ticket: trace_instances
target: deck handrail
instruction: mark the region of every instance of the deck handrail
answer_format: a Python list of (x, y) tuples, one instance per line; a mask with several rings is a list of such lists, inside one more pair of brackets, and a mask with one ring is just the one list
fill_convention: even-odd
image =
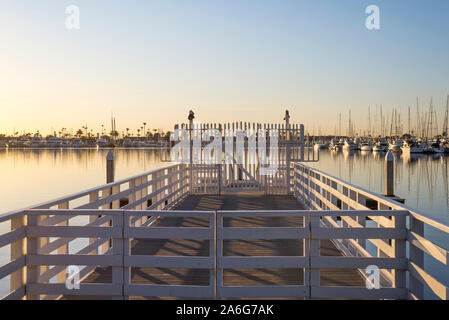
[(110, 189), (115, 186), (118, 186), (125, 183), (159, 172), (182, 165), (182, 164), (177, 163), (175, 164), (169, 165), (159, 168), (153, 169), (144, 173), (133, 176), (109, 183), (101, 185), (82, 191), (71, 194), (67, 196), (63, 196), (52, 200), (46, 201), (36, 205), (34, 205), (0, 214), (0, 223), (21, 215), (25, 211), (32, 209), (46, 208), (50, 207), (66, 202), (87, 196), (94, 192), (98, 192), (106, 189)]
[[(394, 200), (356, 186), (324, 172), (301, 163), (294, 163), (293, 189), (296, 197), (312, 210), (339, 210), (343, 209), (358, 210), (370, 209), (367, 202), (375, 200), (378, 210), (383, 208), (395, 211), (408, 211), (409, 217), (407, 239), (410, 245), (408, 253), (409, 263), (408, 267), (409, 277), (409, 299), (424, 299), (424, 288), (430, 289), (437, 297), (443, 299), (449, 298), (449, 289), (433, 276), (424, 267), (424, 253), (427, 253), (430, 257), (447, 266), (449, 261), (449, 251), (439, 246), (424, 236), (424, 230), (427, 225), (449, 235), (449, 225), (420, 211), (407, 206)], [(349, 240), (335, 241), (339, 248), (348, 255), (372, 256), (364, 247), (366, 242)], [(376, 240), (369, 241), (376, 246), (378, 251), (377, 256), (394, 254), (390, 245), (381, 239)], [(360, 223), (353, 219), (342, 218), (343, 226), (360, 227)], [(372, 220), (379, 225), (390, 226), (391, 221), (374, 217)], [(392, 273), (382, 271), (382, 275), (387, 281), (392, 279)], [(326, 218), (325, 223), (332, 224), (334, 223)]]
[[(26, 223), (6, 236), (0, 236), (0, 242), (16, 243), (20, 241), (28, 243), (27, 251), (7, 265), (0, 267), (0, 277), (10, 274), (27, 274), (27, 283), (21, 278), (22, 287), (14, 288), (7, 298), (19, 299), (25, 296), (29, 299), (42, 298), (49, 299), (72, 295), (91, 296), (110, 296), (125, 298), (132, 296), (175, 296), (196, 298), (257, 297), (328, 297), (405, 298), (405, 284), (397, 281), (394, 286), (381, 288), (377, 291), (369, 290), (365, 287), (322, 286), (316, 280), (321, 268), (361, 268), (373, 263), (398, 269), (396, 278), (400, 280), (406, 266), (405, 256), (368, 258), (333, 257), (321, 256), (317, 244), (318, 240), (346, 237), (361, 239), (373, 237), (392, 239), (399, 248), (405, 248), (405, 224), (396, 225), (396, 228), (380, 228), (377, 236), (375, 228), (367, 228), (363, 230), (331, 228), (317, 224), (319, 216), (338, 216), (365, 217), (372, 215), (401, 218), (409, 213), (405, 211), (319, 211), (301, 210), (197, 211), (70, 209), (33, 209), (25, 212)], [(299, 268), (304, 270), (304, 283), (297, 285), (273, 285), (256, 287), (223, 285), (223, 269), (242, 268)], [(234, 239), (279, 239), (302, 240), (304, 250), (302, 256), (273, 257), (233, 256), (223, 255), (223, 241)], [(198, 268), (209, 270), (209, 285), (165, 285), (131, 283), (130, 276), (132, 267)], [(131, 255), (130, 246), (132, 238), (161, 239), (196, 239), (210, 242), (208, 256), (167, 256)], [(81, 272), (80, 279), (86, 279), (98, 265), (112, 268), (112, 279), (110, 283), (83, 283), (81, 290), (69, 290), (64, 283), (66, 279), (65, 270), (72, 265), (86, 265)], [(240, 217), (280, 217), (301, 218), (301, 224), (295, 227), (240, 227), (224, 226), (223, 219)], [(151, 222), (153, 217), (190, 217), (207, 219), (207, 226), (175, 227), (154, 226)], [(96, 219), (83, 226), (61, 225), (58, 220), (52, 226), (37, 217), (59, 217), (92, 216)], [(60, 251), (59, 240), (67, 238), (76, 239), (81, 237), (90, 239), (89, 244), (75, 253)], [(49, 283), (50, 279), (58, 276), (58, 283)], [(49, 242), (41, 241), (50, 238), (60, 238)]]
[(323, 171), (301, 163), (295, 163), (294, 166), (301, 166), (313, 171), (320, 173), (321, 175), (336, 181), (342, 185), (355, 190), (360, 193), (375, 200), (380, 200), (395, 210), (406, 210), (417, 219), (429, 225), (447, 233), (449, 233), (449, 224), (435, 217), (433, 217), (425, 213), (420, 210), (410, 207), (402, 203), (398, 202), (391, 198), (386, 197), (380, 194), (370, 191), (358, 186), (352, 184), (330, 174), (326, 173)]

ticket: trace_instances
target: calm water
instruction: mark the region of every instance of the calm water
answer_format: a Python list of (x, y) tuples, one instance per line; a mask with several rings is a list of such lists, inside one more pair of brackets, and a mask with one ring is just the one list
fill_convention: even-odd
[[(106, 175), (105, 159), (108, 150), (86, 149), (75, 150), (71, 149), (56, 150), (34, 149), (0, 150), (0, 175), (1, 213), (29, 206), (105, 183)], [(448, 157), (423, 155), (409, 156), (399, 154), (395, 156), (395, 194), (404, 198), (408, 206), (418, 209), (449, 223), (448, 176)], [(320, 153), (320, 161), (311, 165), (339, 178), (372, 191), (380, 193), (384, 192), (384, 154), (356, 152), (333, 152), (324, 149)], [(115, 149), (116, 169), (115, 176), (117, 180), (141, 173), (168, 164), (161, 161), (161, 151), (154, 149)], [(426, 265), (431, 266), (437, 277), (443, 276), (445, 284), (449, 284), (449, 280), (447, 267), (443, 268), (426, 259)], [(9, 248), (0, 248), (0, 266), (9, 260)], [(429, 232), (438, 244), (448, 249), (447, 241), (437, 233)], [(7, 292), (9, 279), (5, 278), (0, 281), (0, 297)], [(8, 229), (10, 225), (0, 224), (0, 233)]]
[[(449, 204), (448, 191), (449, 187), (448, 176), (448, 165), (449, 157), (442, 155), (407, 155), (395, 153), (395, 194), (405, 199), (408, 206), (421, 210), (448, 223), (449, 223)], [(310, 165), (334, 176), (361, 187), (380, 194), (385, 193), (385, 177), (384, 173), (385, 153), (377, 153), (356, 151), (352, 152), (342, 151), (338, 152), (327, 150), (320, 150), (320, 161)]]

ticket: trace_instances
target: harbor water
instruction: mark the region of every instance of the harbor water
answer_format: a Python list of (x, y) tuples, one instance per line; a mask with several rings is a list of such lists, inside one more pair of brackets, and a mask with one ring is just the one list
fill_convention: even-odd
[[(109, 149), (91, 149), (8, 149), (0, 150), (0, 175), (1, 213), (23, 208), (94, 187), (106, 183), (106, 156)], [(408, 155), (397, 153), (395, 157), (395, 194), (405, 200), (408, 206), (422, 211), (449, 224), (449, 185), (448, 156), (440, 155)], [(320, 151), (319, 162), (308, 164), (327, 173), (368, 190), (382, 194), (384, 193), (384, 175), (385, 153), (379, 153), (355, 151), (350, 152), (342, 151), (337, 152), (324, 149)], [(113, 150), (115, 157), (115, 179), (119, 180), (167, 165), (162, 159), (167, 159), (169, 153), (165, 150), (146, 148), (117, 148)], [(0, 249), (0, 265), (9, 261), (9, 246)], [(0, 296), (8, 292), (8, 277), (0, 280)], [(9, 230), (9, 224), (0, 223), (0, 232), (3, 233)], [(436, 265), (433, 271), (442, 275), (449, 273)], [(438, 235), (435, 235), (437, 243), (447, 250), (449, 244), (438, 242)], [(445, 284), (449, 284), (449, 279), (439, 276)]]

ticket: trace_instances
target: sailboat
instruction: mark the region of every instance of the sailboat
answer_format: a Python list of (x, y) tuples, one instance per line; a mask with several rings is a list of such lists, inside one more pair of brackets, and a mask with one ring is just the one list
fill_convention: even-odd
[(375, 152), (386, 152), (388, 149), (388, 144), (385, 140), (381, 140), (374, 145), (372, 150)]
[(394, 140), (394, 141), (389, 143), (389, 145), (388, 149), (394, 152), (396, 152), (401, 151), (402, 141), (398, 139)]
[(423, 153), (423, 147), (416, 142), (411, 140), (408, 140), (407, 142), (406, 140), (401, 148), (402, 152), (407, 154), (416, 153)]
[(358, 149), (357, 144), (352, 141), (353, 140), (348, 139), (346, 140), (345, 141), (343, 145), (343, 150), (356, 150)]

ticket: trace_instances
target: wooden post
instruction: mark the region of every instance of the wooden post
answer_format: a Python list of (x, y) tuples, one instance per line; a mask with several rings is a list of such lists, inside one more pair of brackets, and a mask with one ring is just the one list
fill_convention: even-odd
[[(239, 157), (239, 152), (237, 148), (237, 137), (236, 140), (236, 151), (237, 169), (237, 178), (239, 182), (241, 182), (243, 178), (242, 175), (242, 171), (241, 166), (243, 166), (243, 154), (245, 147), (245, 136), (242, 132), (243, 130), (242, 126), (242, 122), (239, 123), (241, 124), (237, 123), (237, 128), (239, 137), (243, 137), (243, 150), (241, 150), (242, 154), (242, 158)], [(241, 184), (240, 183), (238, 187), (241, 188)]]
[(310, 211), (310, 237), (309, 235), (310, 240), (309, 263), (309, 287), (310, 289), (309, 294), (309, 298), (312, 298), (314, 289), (318, 289), (320, 285), (320, 269), (314, 267), (311, 263), (314, 257), (320, 257), (320, 239), (314, 239), (313, 231), (320, 227), (320, 217), (318, 212)]
[[(106, 183), (110, 183), (114, 182), (114, 171), (115, 163), (114, 156), (112, 152), (112, 150), (111, 149), (108, 153), (106, 158), (107, 162), (106, 169), (107, 169), (106, 176)], [(109, 196), (112, 196), (114, 192), (114, 188), (109, 189)], [(112, 200), (109, 204), (109, 209), (113, 209), (113, 205)], [(109, 242), (109, 248), (112, 247), (112, 238)], [(112, 221), (110, 221), (108, 226), (112, 226)]]
[(284, 117), (285, 123), (285, 128), (286, 132), (285, 136), (286, 146), (286, 172), (287, 194), (291, 194), (291, 167), (290, 169), (291, 161), (291, 155), (290, 134), (290, 127), (289, 118), (290, 120), (289, 112), (287, 109), (285, 112), (285, 119)]
[(209, 214), (209, 220), (210, 228), (212, 232), (212, 236), (209, 240), (209, 257), (215, 259), (214, 263), (214, 267), (209, 270), (209, 285), (212, 289), (212, 294), (215, 299), (217, 297), (216, 292), (216, 261), (217, 263), (216, 256), (216, 216), (217, 212), (215, 210), (213, 213)]
[[(99, 191), (95, 191), (89, 194), (89, 203), (91, 203), (97, 201), (99, 198)], [(98, 219), (98, 216), (96, 215), (89, 215), (89, 223), (93, 223), (94, 221)], [(92, 250), (89, 254), (98, 254), (98, 246), (97, 248)], [(96, 241), (98, 239), (94, 238), (89, 238), (89, 244), (90, 244)], [(92, 209), (98, 209), (98, 207), (96, 207)]]
[[(131, 267), (129, 266), (125, 266), (125, 264), (123, 264), (123, 297), (124, 301), (129, 299), (129, 295), (127, 293), (127, 286), (132, 284), (131, 283)], [(123, 263), (131, 254), (131, 241), (129, 237), (123, 233), (123, 248), (122, 246), (123, 252)], [(122, 228), (125, 229), (130, 226), (130, 216), (126, 214), (126, 211), (123, 211), (123, 217)]]
[[(406, 258), (406, 239), (391, 239), (393, 251), (393, 258)], [(393, 282), (392, 286), (395, 288), (406, 288), (406, 271), (402, 270), (392, 269), (392, 278)], [(398, 215), (392, 217), (393, 223), (395, 228), (402, 229), (406, 229), (406, 215)], [(402, 299), (408, 299), (405, 295)]]
[[(221, 194), (222, 182), (223, 161), (223, 147), (221, 146), (221, 152), (218, 156), (219, 163), (218, 164), (218, 195), (220, 195)], [(224, 139), (224, 132), (220, 123), (219, 125), (220, 141), (222, 146), (223, 145)]]
[(223, 229), (223, 216), (216, 211), (215, 212), (215, 241), (216, 245), (215, 252), (215, 268), (216, 272), (215, 277), (215, 281), (216, 285), (215, 294), (216, 299), (222, 299), (223, 275), (223, 270), (219, 264), (219, 262), (223, 256), (223, 241), (222, 237)]
[[(409, 288), (410, 294), (414, 295), (418, 299), (424, 299), (424, 286), (422, 282), (413, 276), (413, 274), (409, 271)], [(410, 263), (414, 263), (416, 265), (420, 268), (424, 270), (424, 252), (419, 248), (415, 246), (410, 242), (409, 245), (409, 257)], [(422, 237), (424, 237), (424, 222), (417, 219), (412, 215), (410, 215), (410, 231), (417, 234)]]
[[(64, 254), (68, 254), (69, 252), (69, 245), (68, 243), (58, 248), (57, 251), (58, 255)], [(67, 275), (66, 274), (67, 270), (65, 269), (64, 268), (64, 272), (60, 272), (58, 275), (58, 283), (65, 283)], [(64, 202), (59, 204), (58, 205), (58, 209), (69, 209), (69, 202)], [(68, 226), (69, 224), (69, 216), (65, 216), (66, 220), (58, 224), (60, 226)]]
[[(118, 238), (112, 238), (112, 256), (117, 257), (122, 261), (124, 261), (124, 236)], [(119, 266), (112, 266), (112, 284), (122, 286), (122, 291), (124, 287), (123, 285), (124, 279), (125, 281), (124, 274), (124, 265)], [(112, 224), (114, 228), (124, 228), (123, 224), (124, 220), (123, 216), (124, 214), (124, 210), (119, 214), (115, 213), (112, 217), (113, 224)], [(120, 296), (114, 296), (111, 298), (115, 300), (124, 298), (124, 293), (123, 290)]]
[(393, 197), (394, 195), (394, 157), (390, 149), (385, 157), (385, 196), (389, 197)]
[[(10, 292), (14, 292), (16, 290), (20, 290), (20, 288), (26, 288), (25, 287), (25, 276), (26, 278), (25, 269), (26, 271), (25, 264), (25, 259), (24, 261), (24, 265), (15, 272), (11, 273), (10, 280)], [(12, 261), (26, 256), (26, 239), (25, 237), (11, 244), (10, 256)], [(11, 231), (16, 230), (23, 227), (26, 227), (26, 219), (24, 214), (23, 214), (11, 220)], [(23, 293), (26, 291), (23, 289)]]
[(304, 161), (304, 126), (302, 123), (300, 126), (300, 161)]
[[(40, 267), (35, 265), (27, 265), (26, 270), (26, 284), (37, 284), (39, 280), (40, 272)], [(34, 255), (38, 254), (39, 242), (39, 238), (35, 237), (27, 237), (27, 254)], [(38, 216), (34, 215), (27, 215), (27, 226), (37, 226), (38, 222)], [(26, 300), (40, 300), (40, 295), (27, 293)]]
[(189, 160), (190, 164), (189, 169), (189, 176), (190, 174), (189, 181), (189, 191), (191, 195), (193, 192), (193, 138), (192, 134), (193, 126), (194, 112), (190, 109), (188, 118), (189, 122), (189, 137), (190, 141), (189, 142)]
[(306, 231), (307, 231), (305, 236), (303, 240), (303, 250), (302, 255), (305, 257), (309, 257), (307, 266), (303, 269), (304, 271), (304, 286), (309, 289), (308, 295), (306, 299), (310, 298), (310, 266), (311, 268), (310, 261), (311, 263), (310, 254), (311, 235), (310, 224), (310, 217), (311, 213), (310, 211), (304, 215), (303, 220), (303, 225)]
[(114, 181), (114, 156), (111, 150), (110, 150), (107, 155), (106, 160), (107, 160), (106, 171), (107, 169), (106, 176), (106, 183), (110, 183)]

